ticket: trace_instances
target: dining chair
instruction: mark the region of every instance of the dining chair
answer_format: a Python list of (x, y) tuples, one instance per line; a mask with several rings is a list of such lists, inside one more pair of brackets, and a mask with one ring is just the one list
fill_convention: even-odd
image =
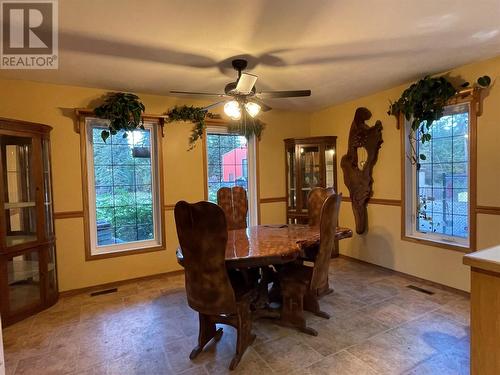
[(307, 199), (308, 217), (309, 221), (308, 224), (312, 226), (319, 227), (320, 223), (321, 207), (322, 209), (323, 204), (327, 197), (336, 193), (332, 187), (328, 188), (318, 187), (314, 187), (309, 193)]
[(304, 310), (309, 311), (320, 317), (328, 319), (330, 315), (320, 310), (319, 299), (323, 294), (324, 285), (328, 282), (328, 273), (331, 254), (335, 245), (335, 239), (336, 227), (342, 194), (334, 194), (327, 197), (322, 206), (320, 213), (320, 240), (319, 249), (312, 267), (302, 263), (292, 263), (284, 266), (280, 273), (280, 281), (282, 296), (282, 302), (281, 322), (285, 325), (292, 326), (306, 333), (316, 336), (318, 334), (313, 328), (307, 327), (304, 315)]
[[(319, 227), (320, 221), (321, 209), (327, 197), (335, 193), (333, 188), (314, 187), (309, 193), (307, 198), (308, 204), (307, 203), (308, 211), (308, 225), (315, 227)], [(313, 261), (316, 257), (319, 247), (317, 242), (309, 242), (305, 241), (300, 243), (302, 256), (301, 254), (300, 260)]]
[(230, 278), (226, 269), (225, 260), (225, 252), (228, 235), (225, 216), (223, 210), (218, 206), (209, 202), (201, 202), (190, 204), (184, 201), (180, 201), (175, 206), (174, 213), (179, 243), (184, 259), (186, 293), (189, 306), (199, 313), (199, 329), (198, 344), (192, 351), (189, 357), (193, 359), (201, 352), (206, 344), (212, 339), (219, 341), (223, 332), (222, 328), (216, 329), (216, 323), (230, 325), (236, 328), (237, 332), (236, 352), (229, 366), (231, 370), (237, 366), (246, 349), (254, 341), (255, 337), (251, 332), (251, 315), (250, 304), (254, 292), (245, 288), (244, 284)]
[(223, 210), (226, 216), (227, 228), (228, 230), (243, 229), (247, 227), (247, 223), (248, 203), (246, 190), (243, 187), (235, 186), (231, 188), (227, 187), (220, 188), (217, 193), (217, 203)]
[[(308, 219), (309, 217), (308, 225), (315, 227), (319, 227), (320, 223), (321, 209), (325, 201), (330, 195), (335, 194), (334, 188), (315, 187), (308, 193)], [(307, 261), (314, 262), (319, 250), (319, 245), (317, 242), (309, 243), (308, 241), (300, 243), (301, 249), (301, 255), (299, 258), (299, 262)], [(327, 278), (324, 286), (323, 284), (321, 295), (326, 295), (332, 293), (333, 289), (330, 288), (328, 278)]]

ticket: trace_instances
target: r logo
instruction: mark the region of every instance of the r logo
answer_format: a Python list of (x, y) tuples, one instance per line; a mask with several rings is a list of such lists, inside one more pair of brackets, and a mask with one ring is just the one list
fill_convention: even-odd
[(52, 3), (21, 3), (3, 2), (3, 54), (52, 54), (52, 25)]
[[(52, 69), (57, 68), (57, 49), (58, 45), (57, 38), (57, 0), (51, 0), (39, 1), (33, 0), (29, 1), (19, 0), (15, 1), (11, 0), (1, 0), (2, 42), (2, 46), (1, 50), (2, 62), (1, 67), (11, 69), (15, 68), (28, 69)], [(33, 56), (36, 60), (31, 60), (27, 55)], [(51, 63), (43, 64), (43, 59)]]

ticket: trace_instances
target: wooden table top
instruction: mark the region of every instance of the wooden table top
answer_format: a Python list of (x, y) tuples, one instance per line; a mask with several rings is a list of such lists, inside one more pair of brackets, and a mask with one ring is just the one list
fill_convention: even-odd
[[(226, 247), (226, 265), (231, 268), (244, 267), (256, 267), (274, 264), (282, 264), (295, 260), (300, 254), (301, 244), (305, 243), (309, 244), (319, 242), (319, 228), (306, 225), (287, 224), (289, 225), (262, 225), (254, 226), (244, 229), (228, 231), (228, 241)], [(337, 233), (336, 237), (340, 239), (352, 236), (352, 231), (347, 228), (337, 228)], [(179, 250), (177, 253), (178, 262), (182, 264), (182, 254)]]

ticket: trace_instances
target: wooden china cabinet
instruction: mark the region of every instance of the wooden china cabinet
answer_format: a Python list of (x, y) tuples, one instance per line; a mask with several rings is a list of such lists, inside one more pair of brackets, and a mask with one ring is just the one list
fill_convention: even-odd
[(337, 192), (336, 136), (324, 136), (320, 137), (298, 138), (285, 139), (286, 179), (287, 223), (307, 223), (308, 219), (307, 204), (307, 197), (310, 190), (315, 187), (333, 187)]
[(0, 118), (0, 174), (2, 181), (0, 185), (0, 208), (4, 214), (0, 216), (0, 310), (3, 325), (8, 325), (25, 318), (56, 303), (58, 298), (58, 291), (53, 213), (50, 153), (50, 142), (49, 135), (52, 128), (46, 125)]

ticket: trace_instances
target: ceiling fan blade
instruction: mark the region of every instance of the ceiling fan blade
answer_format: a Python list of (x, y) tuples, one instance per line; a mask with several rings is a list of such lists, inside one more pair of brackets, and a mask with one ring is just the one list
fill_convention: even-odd
[(64, 50), (100, 56), (106, 56), (144, 61), (147, 61), (170, 65), (186, 66), (203, 69), (217, 67), (219, 62), (210, 57), (195, 53), (181, 51), (166, 47), (161, 48), (153, 44), (128, 42), (119, 39), (107, 38), (103, 35), (93, 35), (86, 33), (71, 32), (60, 30), (59, 35), (59, 47)]
[(266, 112), (272, 110), (272, 107), (271, 107), (266, 104), (259, 98), (255, 96), (254, 96), (247, 101), (252, 102), (254, 102), (261, 106), (261, 111)]
[(208, 111), (208, 110), (218, 106), (225, 103), (226, 102), (228, 101), (226, 100), (222, 100), (224, 101), (220, 101), (212, 104), (203, 108), (204, 111)]
[(221, 97), (226, 97), (227, 95), (220, 93), (215, 93), (197, 92), (181, 91), (171, 90), (170, 93), (175, 94), (194, 95), (214, 96)]
[(299, 97), (304, 97), (311, 96), (311, 90), (294, 90), (290, 91), (265, 91), (258, 93), (258, 95), (264, 98), (278, 98)]
[(236, 87), (234, 91), (238, 94), (246, 95), (250, 93), (252, 90), (258, 77), (255, 75), (247, 73), (242, 73), (237, 83)]

